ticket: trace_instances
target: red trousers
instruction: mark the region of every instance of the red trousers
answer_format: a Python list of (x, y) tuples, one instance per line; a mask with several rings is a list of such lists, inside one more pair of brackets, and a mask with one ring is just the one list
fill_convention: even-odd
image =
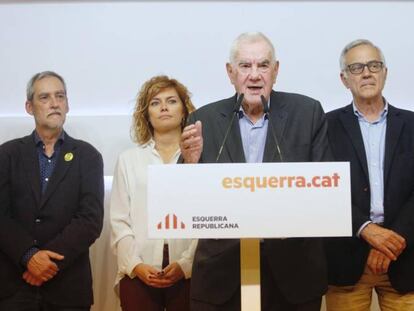
[(171, 287), (163, 288), (156, 288), (148, 286), (137, 277), (133, 279), (131, 279), (127, 276), (120, 281), (120, 294), (121, 306), (123, 311), (164, 311), (164, 307), (168, 311), (189, 311), (190, 309), (189, 305), (190, 299), (190, 279), (182, 279)]
[[(156, 288), (149, 286), (136, 277), (132, 279), (126, 276), (120, 281), (120, 296), (122, 311), (190, 311), (190, 279), (182, 279), (171, 287), (163, 288)], [(162, 266), (164, 268), (169, 264), (168, 259), (169, 257), (168, 246), (164, 245), (163, 261)]]

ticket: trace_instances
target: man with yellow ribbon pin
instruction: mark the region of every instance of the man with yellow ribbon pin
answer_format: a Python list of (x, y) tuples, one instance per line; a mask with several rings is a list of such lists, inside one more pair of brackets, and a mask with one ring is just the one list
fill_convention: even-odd
[(53, 72), (47, 71), (33, 75), (27, 86), (26, 112), (34, 117), (35, 129), (30, 135), (9, 141), (0, 146), (0, 310), (23, 310), (84, 311), (89, 310), (93, 302), (92, 291), (92, 279), (89, 258), (89, 248), (100, 235), (103, 222), (103, 161), (99, 152), (91, 145), (83, 141), (72, 138), (62, 129), (69, 109), (65, 82), (61, 76)]

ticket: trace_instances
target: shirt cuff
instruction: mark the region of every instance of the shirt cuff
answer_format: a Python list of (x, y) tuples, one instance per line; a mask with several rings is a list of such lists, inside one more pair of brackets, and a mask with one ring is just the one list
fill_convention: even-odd
[(360, 235), (362, 231), (368, 224), (372, 223), (372, 221), (366, 221), (365, 223), (361, 225), (361, 226), (357, 232), (357, 237), (360, 237)]
[(26, 252), (23, 256), (21, 260), (21, 264), (26, 268), (28, 263), (33, 256), (34, 255), (38, 252), (39, 252), (40, 249), (36, 247), (31, 247), (30, 249), (26, 251)]
[(189, 279), (191, 277), (192, 267), (192, 261), (184, 258), (180, 258), (177, 262), (182, 270), (185, 276), (185, 279)]
[(130, 267), (127, 267), (127, 274), (131, 279), (135, 277), (136, 277), (135, 271), (135, 267), (139, 264), (144, 262), (141, 260), (135, 260), (137, 261), (133, 261), (133, 263), (128, 266)]

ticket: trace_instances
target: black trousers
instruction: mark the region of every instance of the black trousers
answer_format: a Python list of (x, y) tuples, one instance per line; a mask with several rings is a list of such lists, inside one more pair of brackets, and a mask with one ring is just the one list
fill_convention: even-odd
[(321, 303), (322, 297), (319, 297), (313, 300), (309, 301), (299, 304), (293, 304), (287, 301), (272, 277), (271, 268), (266, 257), (262, 251), (261, 260), (261, 310), (264, 311), (320, 311), (321, 307)]
[(89, 311), (91, 307), (73, 307), (54, 305), (49, 303), (45, 301), (42, 295), (39, 287), (28, 285), (30, 284), (25, 284), (13, 295), (5, 299), (0, 300), (0, 310), (9, 311)]
[[(266, 257), (265, 252), (261, 251), (261, 311), (320, 311), (322, 297), (319, 297), (313, 300), (298, 304), (293, 304), (286, 300), (286, 299), (275, 282), (272, 275), (270, 266)], [(222, 305), (215, 305), (195, 300), (191, 300), (191, 311), (241, 311), (241, 303), (240, 290), (237, 290), (231, 299)]]

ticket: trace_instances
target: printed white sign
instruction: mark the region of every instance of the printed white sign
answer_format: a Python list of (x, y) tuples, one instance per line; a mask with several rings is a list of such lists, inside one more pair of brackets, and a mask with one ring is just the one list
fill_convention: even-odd
[(148, 233), (150, 238), (272, 238), (297, 237), (352, 236), (349, 162), (312, 162), (310, 163), (247, 163), (160, 165), (151, 165), (148, 170)]

